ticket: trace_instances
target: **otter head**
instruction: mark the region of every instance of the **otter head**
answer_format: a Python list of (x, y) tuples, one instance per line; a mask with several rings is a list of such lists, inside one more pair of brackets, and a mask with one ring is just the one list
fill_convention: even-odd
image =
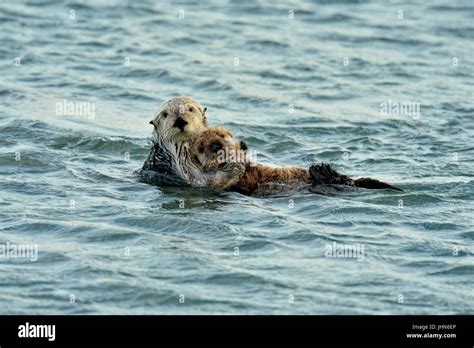
[(207, 127), (207, 120), (205, 114), (206, 109), (198, 102), (190, 97), (180, 96), (169, 100), (165, 102), (150, 123), (154, 126), (153, 135), (155, 139), (158, 135), (166, 140), (174, 143), (190, 141)]
[(248, 149), (245, 143), (237, 140), (229, 130), (220, 127), (218, 128), (208, 128), (201, 133), (193, 142), (190, 149), (190, 155), (193, 162), (203, 171), (214, 171), (222, 167), (227, 163), (232, 162), (237, 162), (246, 163), (245, 151)]

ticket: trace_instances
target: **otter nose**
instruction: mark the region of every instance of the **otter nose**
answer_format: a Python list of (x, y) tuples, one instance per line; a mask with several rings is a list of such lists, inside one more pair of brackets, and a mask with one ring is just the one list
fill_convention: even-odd
[(223, 148), (222, 144), (218, 141), (213, 141), (211, 144), (211, 151), (214, 153), (216, 153)]
[(181, 129), (183, 131), (185, 126), (189, 123), (180, 117), (178, 117), (172, 126)]

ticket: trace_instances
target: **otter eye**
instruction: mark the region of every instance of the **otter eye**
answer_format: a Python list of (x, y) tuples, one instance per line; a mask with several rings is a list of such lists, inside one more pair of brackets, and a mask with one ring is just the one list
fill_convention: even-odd
[(162, 114), (163, 118), (166, 118), (168, 116), (168, 112), (164, 111)]
[(194, 110), (193, 106), (192, 108), (191, 106), (189, 109), (190, 112), (193, 112)]
[(213, 141), (211, 144), (211, 151), (214, 153), (216, 153), (223, 148), (223, 145), (218, 141)]

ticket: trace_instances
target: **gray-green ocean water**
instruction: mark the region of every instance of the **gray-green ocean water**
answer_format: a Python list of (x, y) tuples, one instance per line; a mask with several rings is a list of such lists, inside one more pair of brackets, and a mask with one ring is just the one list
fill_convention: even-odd
[[(130, 1), (1, 1), (0, 6), (0, 245), (35, 244), (38, 248), (38, 260), (0, 256), (0, 314), (431, 314), (474, 313), (473, 140), (474, 92), (474, 6), (472, 1), (280, 1), (140, 2)], [(302, 194), (264, 199), (204, 190), (155, 187), (138, 182), (133, 173), (149, 154), (150, 120), (160, 103), (175, 95), (191, 95), (208, 107), (209, 123), (228, 127), (258, 153), (260, 162), (302, 166), (323, 161), (354, 177), (369, 175), (404, 188), (405, 192), (357, 190), (333, 196)], [(335, 245), (364, 247), (361, 258), (327, 257), (326, 250)], [(56, 108), (64, 102), (89, 102), (95, 109), (87, 114), (63, 115)], [(416, 105), (420, 111), (384, 110), (387, 105)]]

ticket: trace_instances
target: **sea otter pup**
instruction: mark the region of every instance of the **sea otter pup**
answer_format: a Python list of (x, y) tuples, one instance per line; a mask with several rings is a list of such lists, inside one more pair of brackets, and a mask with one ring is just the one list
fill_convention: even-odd
[(190, 144), (197, 135), (207, 128), (207, 119), (205, 115), (206, 109), (198, 102), (190, 97), (180, 96), (169, 100), (163, 104), (150, 123), (154, 127), (152, 140), (153, 144), (147, 159), (139, 173), (143, 181), (153, 184), (178, 185), (182, 185), (190, 183), (203, 184), (201, 172), (192, 162), (188, 153)]
[(210, 127), (205, 130), (193, 141), (189, 153), (193, 161), (206, 176), (206, 185), (215, 188), (227, 190), (233, 190), (245, 194), (265, 195), (264, 191), (269, 190), (274, 191), (274, 185), (284, 185), (289, 188), (311, 183), (312, 178), (308, 170), (296, 167), (276, 168), (259, 164), (249, 161), (246, 153), (247, 147), (245, 143), (236, 139), (230, 131), (225, 128), (219, 127)]
[(249, 161), (246, 155), (247, 147), (245, 143), (235, 139), (231, 132), (224, 128), (207, 128), (192, 142), (189, 154), (194, 164), (206, 175), (206, 185), (211, 187), (236, 191), (248, 195), (264, 196), (279, 193), (304, 189), (308, 189), (312, 192), (321, 193), (317, 186), (326, 185), (343, 185), (373, 189), (389, 188), (396, 190), (402, 190), (388, 184), (369, 178), (363, 178), (355, 180), (339, 173), (326, 164), (316, 165), (311, 166), (309, 170), (298, 167), (289, 167), (277, 168)]
[(236, 140), (231, 132), (225, 128), (217, 127), (210, 127), (205, 130), (192, 142), (189, 153), (191, 159), (194, 163), (202, 172), (205, 178), (205, 185), (211, 187), (225, 190), (234, 187), (245, 172), (246, 168), (245, 164), (246, 160), (246, 155), (245, 151), (247, 148), (245, 143)]

